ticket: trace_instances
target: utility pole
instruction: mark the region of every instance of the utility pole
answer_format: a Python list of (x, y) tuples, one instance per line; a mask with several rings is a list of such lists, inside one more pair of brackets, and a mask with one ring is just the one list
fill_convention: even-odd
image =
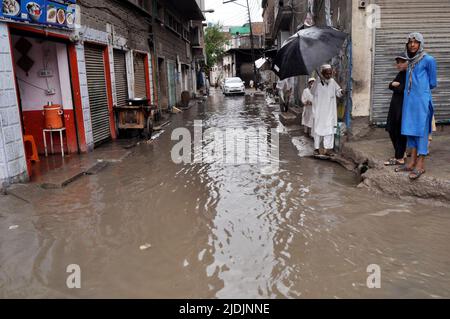
[(255, 90), (257, 90), (257, 74), (255, 62), (254, 46), (254, 42), (252, 26), (250, 9), (248, 0), (246, 0), (247, 4), (248, 15), (250, 28), (250, 33), (251, 51), (251, 55), (252, 59), (253, 69), (254, 74), (253, 74)]
[(157, 51), (156, 47), (155, 24), (155, 18), (158, 12), (157, 9), (157, 1), (153, 0), (151, 8), (152, 11), (151, 16), (151, 30), (152, 48), (150, 48), (153, 54), (151, 61), (152, 65), (153, 74), (150, 76), (154, 76), (154, 85), (153, 89), (156, 89), (154, 102), (158, 105), (158, 112), (161, 112), (161, 107), (160, 100), (161, 94), (159, 74), (159, 68)]
[[(246, 0), (248, 15), (248, 19), (250, 28), (250, 37), (251, 49), (251, 53), (253, 68), (253, 79), (255, 87), (256, 91), (257, 89), (257, 80), (256, 82), (257, 74), (255, 62), (254, 44), (253, 31), (252, 26), (250, 9), (248, 0)], [(227, 0), (222, 2), (224, 3), (222, 4), (230, 3), (234, 3), (243, 7), (246, 7), (243, 5), (235, 2), (238, 0)]]

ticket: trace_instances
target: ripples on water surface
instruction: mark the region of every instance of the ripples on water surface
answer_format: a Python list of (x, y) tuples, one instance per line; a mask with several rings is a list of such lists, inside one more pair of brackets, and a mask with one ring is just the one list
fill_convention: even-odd
[[(310, 152), (307, 139), (284, 133), (280, 135), (280, 171), (266, 176), (258, 165), (225, 165), (221, 163), (176, 165), (171, 161), (170, 152), (173, 143), (169, 137), (173, 128), (186, 125), (192, 130), (194, 120), (203, 120), (205, 127), (276, 127), (277, 123), (265, 106), (245, 105), (243, 97), (225, 98), (217, 95), (210, 98), (208, 105), (201, 105), (175, 117), (172, 125), (153, 145), (139, 145), (124, 162), (112, 165), (97, 175), (82, 178), (62, 190), (48, 191), (48, 195), (31, 205), (9, 197), (0, 197), (0, 264), (0, 297), (47, 297), (218, 298), (381, 297), (450, 297), (450, 252), (448, 248), (450, 223), (448, 208), (427, 206), (375, 195), (356, 187), (358, 180), (338, 165), (302, 157)], [(65, 287), (67, 264), (80, 264), (82, 272), (82, 289), (70, 290)], [(368, 289), (366, 285), (368, 264), (379, 264), (382, 274), (382, 289)], [(138, 248), (147, 243), (152, 245), (144, 251)], [(9, 230), (9, 225), (19, 225), (19, 229)]]

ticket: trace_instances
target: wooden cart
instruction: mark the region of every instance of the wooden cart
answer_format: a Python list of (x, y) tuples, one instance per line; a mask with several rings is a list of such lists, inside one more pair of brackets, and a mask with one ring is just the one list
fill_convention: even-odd
[(114, 108), (116, 112), (117, 126), (119, 130), (127, 130), (131, 129), (140, 130), (143, 135), (147, 138), (151, 137), (153, 130), (153, 125), (155, 114), (157, 111), (157, 106), (150, 104), (148, 99), (137, 98), (127, 100), (127, 105), (121, 106), (117, 106)]

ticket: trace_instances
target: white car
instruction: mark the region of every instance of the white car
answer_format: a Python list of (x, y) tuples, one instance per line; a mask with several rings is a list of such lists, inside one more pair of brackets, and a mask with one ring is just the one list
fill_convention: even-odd
[(224, 95), (235, 94), (245, 94), (245, 87), (244, 83), (241, 78), (237, 77), (233, 77), (231, 78), (226, 78), (224, 82), (222, 90)]

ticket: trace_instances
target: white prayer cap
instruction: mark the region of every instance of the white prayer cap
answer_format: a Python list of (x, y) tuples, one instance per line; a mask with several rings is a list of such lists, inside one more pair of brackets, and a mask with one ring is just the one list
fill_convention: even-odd
[(308, 79), (308, 83), (313, 82), (317, 81), (316, 80), (316, 79), (312, 77)]
[(332, 66), (329, 64), (325, 64), (321, 66), (321, 71), (328, 70), (328, 69), (332, 69)]

